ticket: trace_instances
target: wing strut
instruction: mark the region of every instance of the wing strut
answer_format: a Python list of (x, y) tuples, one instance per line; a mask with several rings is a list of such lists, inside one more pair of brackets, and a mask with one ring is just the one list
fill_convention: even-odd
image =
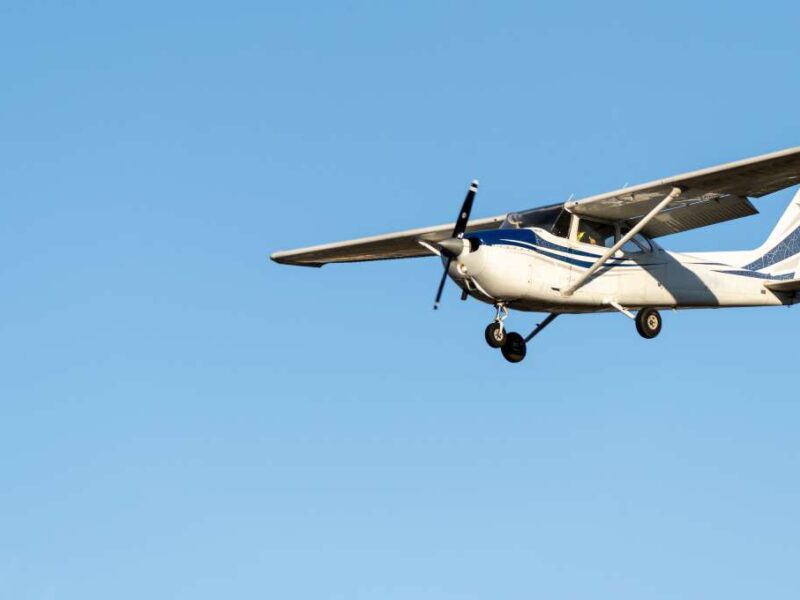
[(670, 204), (674, 200), (680, 195), (682, 191), (680, 187), (673, 187), (670, 193), (648, 213), (618, 241), (611, 247), (580, 277), (573, 283), (562, 291), (562, 295), (566, 296), (570, 296), (587, 282), (595, 272), (625, 244), (644, 228), (650, 221)]
[(532, 332), (525, 338), (525, 343), (529, 342), (532, 338), (536, 336), (554, 320), (558, 317), (560, 313), (550, 313), (544, 320), (543, 322), (538, 324)]

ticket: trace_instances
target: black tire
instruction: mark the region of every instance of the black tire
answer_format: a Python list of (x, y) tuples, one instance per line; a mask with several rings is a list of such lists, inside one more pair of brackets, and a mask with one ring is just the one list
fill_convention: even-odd
[(505, 330), (499, 322), (493, 322), (486, 327), (485, 332), (485, 337), (487, 344), (493, 348), (498, 348), (502, 347), (506, 340), (507, 335)]
[(638, 312), (635, 319), (637, 331), (643, 337), (647, 339), (655, 338), (660, 333), (662, 326), (662, 319), (660, 313), (656, 310), (652, 308), (645, 308)]
[(505, 359), (513, 363), (517, 363), (523, 360), (526, 355), (526, 343), (524, 339), (519, 333), (512, 332), (506, 334), (506, 338), (505, 342), (501, 348), (501, 351)]

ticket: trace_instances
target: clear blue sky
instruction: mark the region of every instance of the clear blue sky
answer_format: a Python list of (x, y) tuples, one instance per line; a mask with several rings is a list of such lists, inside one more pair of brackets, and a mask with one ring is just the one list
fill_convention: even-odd
[[(0, 7), (0, 277), (0, 596), (17, 599), (266, 598), (363, 599), (796, 598), (800, 557), (800, 409), (796, 383), (800, 308), (667, 313), (661, 337), (645, 342), (622, 315), (564, 317), (535, 341), (524, 364), (509, 365), (481, 339), (493, 310), (474, 301), (462, 304), (452, 283), (437, 314), (430, 309), (441, 267), (434, 259), (300, 269), (270, 263), (271, 251), (447, 221), (454, 218), (471, 177), (482, 180), (474, 215), (484, 216), (566, 199), (799, 144), (798, 3), (477, 3), (433, 2), (200, 3), (5, 2)], [(788, 191), (757, 202), (762, 215), (665, 240), (674, 249), (742, 249), (760, 244), (792, 195)], [(511, 327), (527, 331), (539, 317), (514, 313)]]

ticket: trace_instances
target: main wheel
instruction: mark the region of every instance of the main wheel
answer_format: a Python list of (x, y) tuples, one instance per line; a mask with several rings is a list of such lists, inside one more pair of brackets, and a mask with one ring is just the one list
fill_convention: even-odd
[(507, 335), (505, 330), (502, 326), (500, 322), (493, 322), (486, 327), (485, 332), (485, 338), (488, 345), (494, 348), (498, 348), (502, 347), (506, 340)]
[(526, 355), (526, 343), (524, 339), (519, 333), (513, 332), (506, 334), (506, 339), (501, 349), (504, 358), (510, 362), (515, 363), (522, 361)]
[(638, 312), (635, 320), (638, 333), (643, 337), (647, 339), (655, 338), (660, 333), (662, 326), (662, 319), (659, 312), (652, 308), (645, 308)]

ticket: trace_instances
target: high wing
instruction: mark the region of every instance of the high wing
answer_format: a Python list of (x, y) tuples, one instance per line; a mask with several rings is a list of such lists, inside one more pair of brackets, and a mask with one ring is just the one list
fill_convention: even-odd
[[(566, 203), (567, 210), (580, 216), (624, 223), (634, 229), (640, 223), (642, 232), (652, 238), (752, 215), (758, 213), (748, 197), (760, 197), (800, 183), (800, 146), (790, 149), (654, 181)], [(451, 236), (455, 223), (433, 226), (274, 253), (270, 258), (279, 263), (319, 267), (327, 263), (352, 262), (425, 256), (432, 254), (419, 241), (436, 242)], [(466, 231), (497, 229), (505, 219), (506, 214), (470, 221)]]
[(646, 215), (675, 188), (680, 188), (680, 195), (649, 221), (642, 231), (649, 237), (658, 237), (758, 213), (747, 197), (760, 197), (800, 183), (800, 146), (785, 150), (629, 187), (567, 203), (565, 208), (578, 215), (634, 225)]
[[(273, 253), (271, 259), (279, 263), (304, 266), (320, 267), (325, 264), (429, 256), (433, 253), (420, 244), (419, 240), (430, 242), (440, 241), (451, 236), (455, 223), (445, 224), (344, 241)], [(498, 229), (507, 215), (497, 216), (469, 221), (466, 231)]]

